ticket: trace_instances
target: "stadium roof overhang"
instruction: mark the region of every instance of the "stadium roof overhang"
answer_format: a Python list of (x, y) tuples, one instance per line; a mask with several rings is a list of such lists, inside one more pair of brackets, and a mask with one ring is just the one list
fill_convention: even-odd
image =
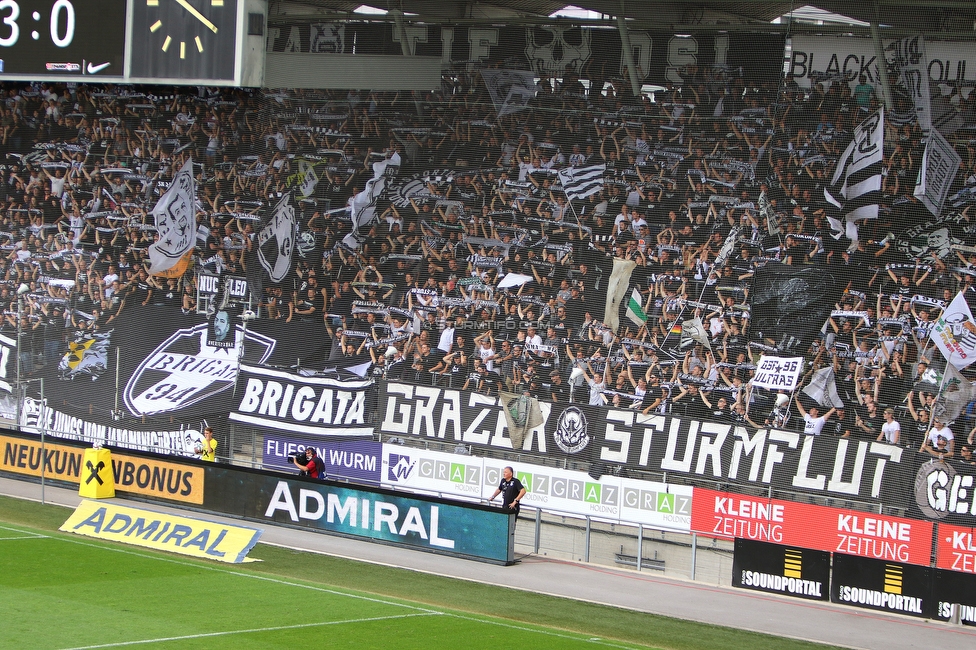
[[(269, 21), (273, 24), (328, 20), (390, 20), (389, 15), (355, 13), (363, 4), (382, 10), (402, 10), (408, 21), (443, 24), (534, 24), (555, 22), (550, 16), (569, 4), (601, 15), (596, 20), (560, 19), (615, 27), (617, 14), (625, 15), (633, 29), (659, 29), (670, 27), (677, 31), (742, 30), (786, 31), (788, 21), (771, 25), (772, 20), (806, 6), (848, 17), (862, 23), (876, 22), (886, 30), (958, 37), (976, 36), (976, 3), (971, 0), (868, 0), (857, 2), (846, 0), (820, 0), (789, 2), (767, 0), (574, 0), (570, 3), (564, 0), (350, 0), (270, 0)], [(833, 23), (821, 24), (794, 22), (788, 29), (857, 33), (867, 32), (867, 25)]]

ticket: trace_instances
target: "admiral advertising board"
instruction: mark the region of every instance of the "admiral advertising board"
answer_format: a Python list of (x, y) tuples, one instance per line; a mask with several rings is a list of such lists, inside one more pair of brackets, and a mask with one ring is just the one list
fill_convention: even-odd
[(246, 556), (257, 543), (263, 531), (248, 527), (227, 525), (195, 517), (190, 517), (157, 512), (143, 508), (135, 508), (114, 503), (83, 500), (59, 530), (80, 535), (222, 562), (237, 563), (251, 561)]
[(833, 558), (833, 568), (830, 598), (832, 602), (869, 609), (918, 617), (931, 618), (935, 613), (932, 595), (932, 570), (927, 566), (920, 566), (834, 553)]
[(704, 489), (695, 487), (692, 505), (692, 531), (711, 537), (740, 538), (908, 564), (930, 565), (934, 524), (930, 522), (802, 503), (754, 497)]
[(280, 477), (258, 471), (214, 466), (207, 468), (209, 491), (205, 505), (209, 509), (262, 522), (272, 522), (382, 542), (498, 563), (511, 563), (514, 559), (514, 517), (496, 508), (362, 486), (357, 487), (313, 479)]
[(737, 538), (734, 545), (732, 586), (813, 600), (829, 600), (830, 552), (785, 546)]
[(383, 444), (383, 485), (396, 489), (409, 489), (461, 499), (479, 501), (489, 498), (502, 480), (502, 470), (509, 464), (527, 491), (521, 505), (562, 514), (628, 524), (642, 524), (654, 528), (686, 532), (690, 529), (692, 487), (629, 479), (606, 475), (595, 479), (586, 473), (526, 463), (518, 463)]
[[(526, 432), (522, 446), (516, 451), (702, 479), (825, 494), (873, 502), (904, 503), (908, 494), (914, 456), (901, 447), (871, 441), (806, 435), (796, 432), (767, 429), (754, 430), (730, 423), (710, 422), (660, 415), (644, 415), (628, 410), (540, 402), (544, 423)], [(496, 397), (457, 390), (382, 381), (379, 392), (379, 433), (468, 445), (478, 448), (514, 451), (503, 412)]]
[[(204, 503), (204, 468), (199, 465), (179, 463), (147, 456), (134, 455), (116, 451), (111, 455), (117, 492), (199, 505)], [(49, 439), (42, 448), (39, 439), (3, 434), (0, 438), (0, 471), (35, 477), (40, 477), (43, 471), (45, 478), (77, 484), (82, 480), (84, 446), (67, 444)]]

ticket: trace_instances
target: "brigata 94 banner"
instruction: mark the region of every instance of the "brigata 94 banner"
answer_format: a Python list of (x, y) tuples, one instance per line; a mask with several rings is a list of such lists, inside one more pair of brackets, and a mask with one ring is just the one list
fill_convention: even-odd
[(727, 538), (741, 538), (910, 564), (929, 565), (931, 556), (933, 523), (851, 510), (721, 492), (695, 487), (692, 503), (692, 531), (708, 536)]

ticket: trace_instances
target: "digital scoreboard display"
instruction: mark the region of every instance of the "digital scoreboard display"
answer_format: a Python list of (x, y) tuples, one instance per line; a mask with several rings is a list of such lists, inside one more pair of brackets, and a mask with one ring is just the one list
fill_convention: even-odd
[(48, 77), (79, 77), (94, 75), (119, 79), (124, 76), (127, 0), (0, 0), (0, 74), (3, 78), (22, 77), (36, 79)]
[(200, 84), (238, 85), (241, 78), (244, 0), (0, 0), (0, 79), (27, 81), (148, 82)]

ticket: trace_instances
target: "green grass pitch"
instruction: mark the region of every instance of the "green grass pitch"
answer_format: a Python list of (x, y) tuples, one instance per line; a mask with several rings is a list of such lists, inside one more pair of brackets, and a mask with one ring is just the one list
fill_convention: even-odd
[(205, 648), (421, 648), (428, 650), (467, 648), (726, 648), (814, 648), (822, 646), (496, 587), (261, 545), (250, 553), (262, 563), (230, 566), (94, 540), (55, 531), (70, 510), (0, 497), (0, 648), (107, 648), (112, 647)]

